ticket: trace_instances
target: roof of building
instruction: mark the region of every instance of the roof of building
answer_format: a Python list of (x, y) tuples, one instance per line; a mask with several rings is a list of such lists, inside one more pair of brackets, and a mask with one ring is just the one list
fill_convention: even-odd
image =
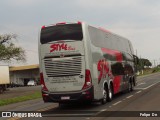
[(33, 65), (21, 66), (13, 66), (9, 67), (9, 71), (15, 71), (26, 70), (39, 68), (39, 64), (35, 64), (37, 65)]

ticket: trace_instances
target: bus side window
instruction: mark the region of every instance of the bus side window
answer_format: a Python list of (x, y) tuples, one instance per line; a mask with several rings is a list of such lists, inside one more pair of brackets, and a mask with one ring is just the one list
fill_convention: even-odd
[(123, 63), (117, 62), (115, 64), (114, 62), (111, 66), (112, 70), (112, 73), (114, 76), (119, 75), (124, 75), (124, 68), (122, 64)]

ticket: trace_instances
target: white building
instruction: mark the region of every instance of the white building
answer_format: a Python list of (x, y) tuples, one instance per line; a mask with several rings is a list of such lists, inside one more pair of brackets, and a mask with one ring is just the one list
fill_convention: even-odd
[(39, 84), (39, 66), (38, 64), (36, 65), (21, 66), (15, 67), (11, 67), (9, 68), (10, 74), (10, 78), (11, 84), (13, 84), (19, 86), (26, 86), (29, 80), (33, 80)]

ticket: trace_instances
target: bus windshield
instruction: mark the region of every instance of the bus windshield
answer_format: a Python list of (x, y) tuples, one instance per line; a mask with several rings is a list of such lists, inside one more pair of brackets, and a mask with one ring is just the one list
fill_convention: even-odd
[(65, 24), (63, 25), (59, 25), (53, 26), (42, 28), (41, 33), (40, 40), (41, 44), (43, 44), (54, 41), (65, 40), (77, 40), (79, 41), (83, 39), (82, 26), (81, 24)]

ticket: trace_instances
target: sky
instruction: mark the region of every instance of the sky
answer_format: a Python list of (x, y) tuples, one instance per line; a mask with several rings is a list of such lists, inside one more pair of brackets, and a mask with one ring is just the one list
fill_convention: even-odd
[(16, 41), (16, 45), (24, 48), (26, 52), (27, 62), (25, 63), (10, 63), (13, 65), (26, 65), (37, 64), (39, 63), (38, 56), (38, 36), (41, 26), (61, 22), (72, 22), (83, 21), (91, 25), (104, 28), (112, 32), (122, 36), (128, 39), (132, 42), (134, 49), (137, 53), (138, 57), (149, 59), (153, 63), (154, 60), (156, 64), (160, 64), (160, 4), (160, 0), (0, 0), (0, 34), (11, 33), (19, 35)]

